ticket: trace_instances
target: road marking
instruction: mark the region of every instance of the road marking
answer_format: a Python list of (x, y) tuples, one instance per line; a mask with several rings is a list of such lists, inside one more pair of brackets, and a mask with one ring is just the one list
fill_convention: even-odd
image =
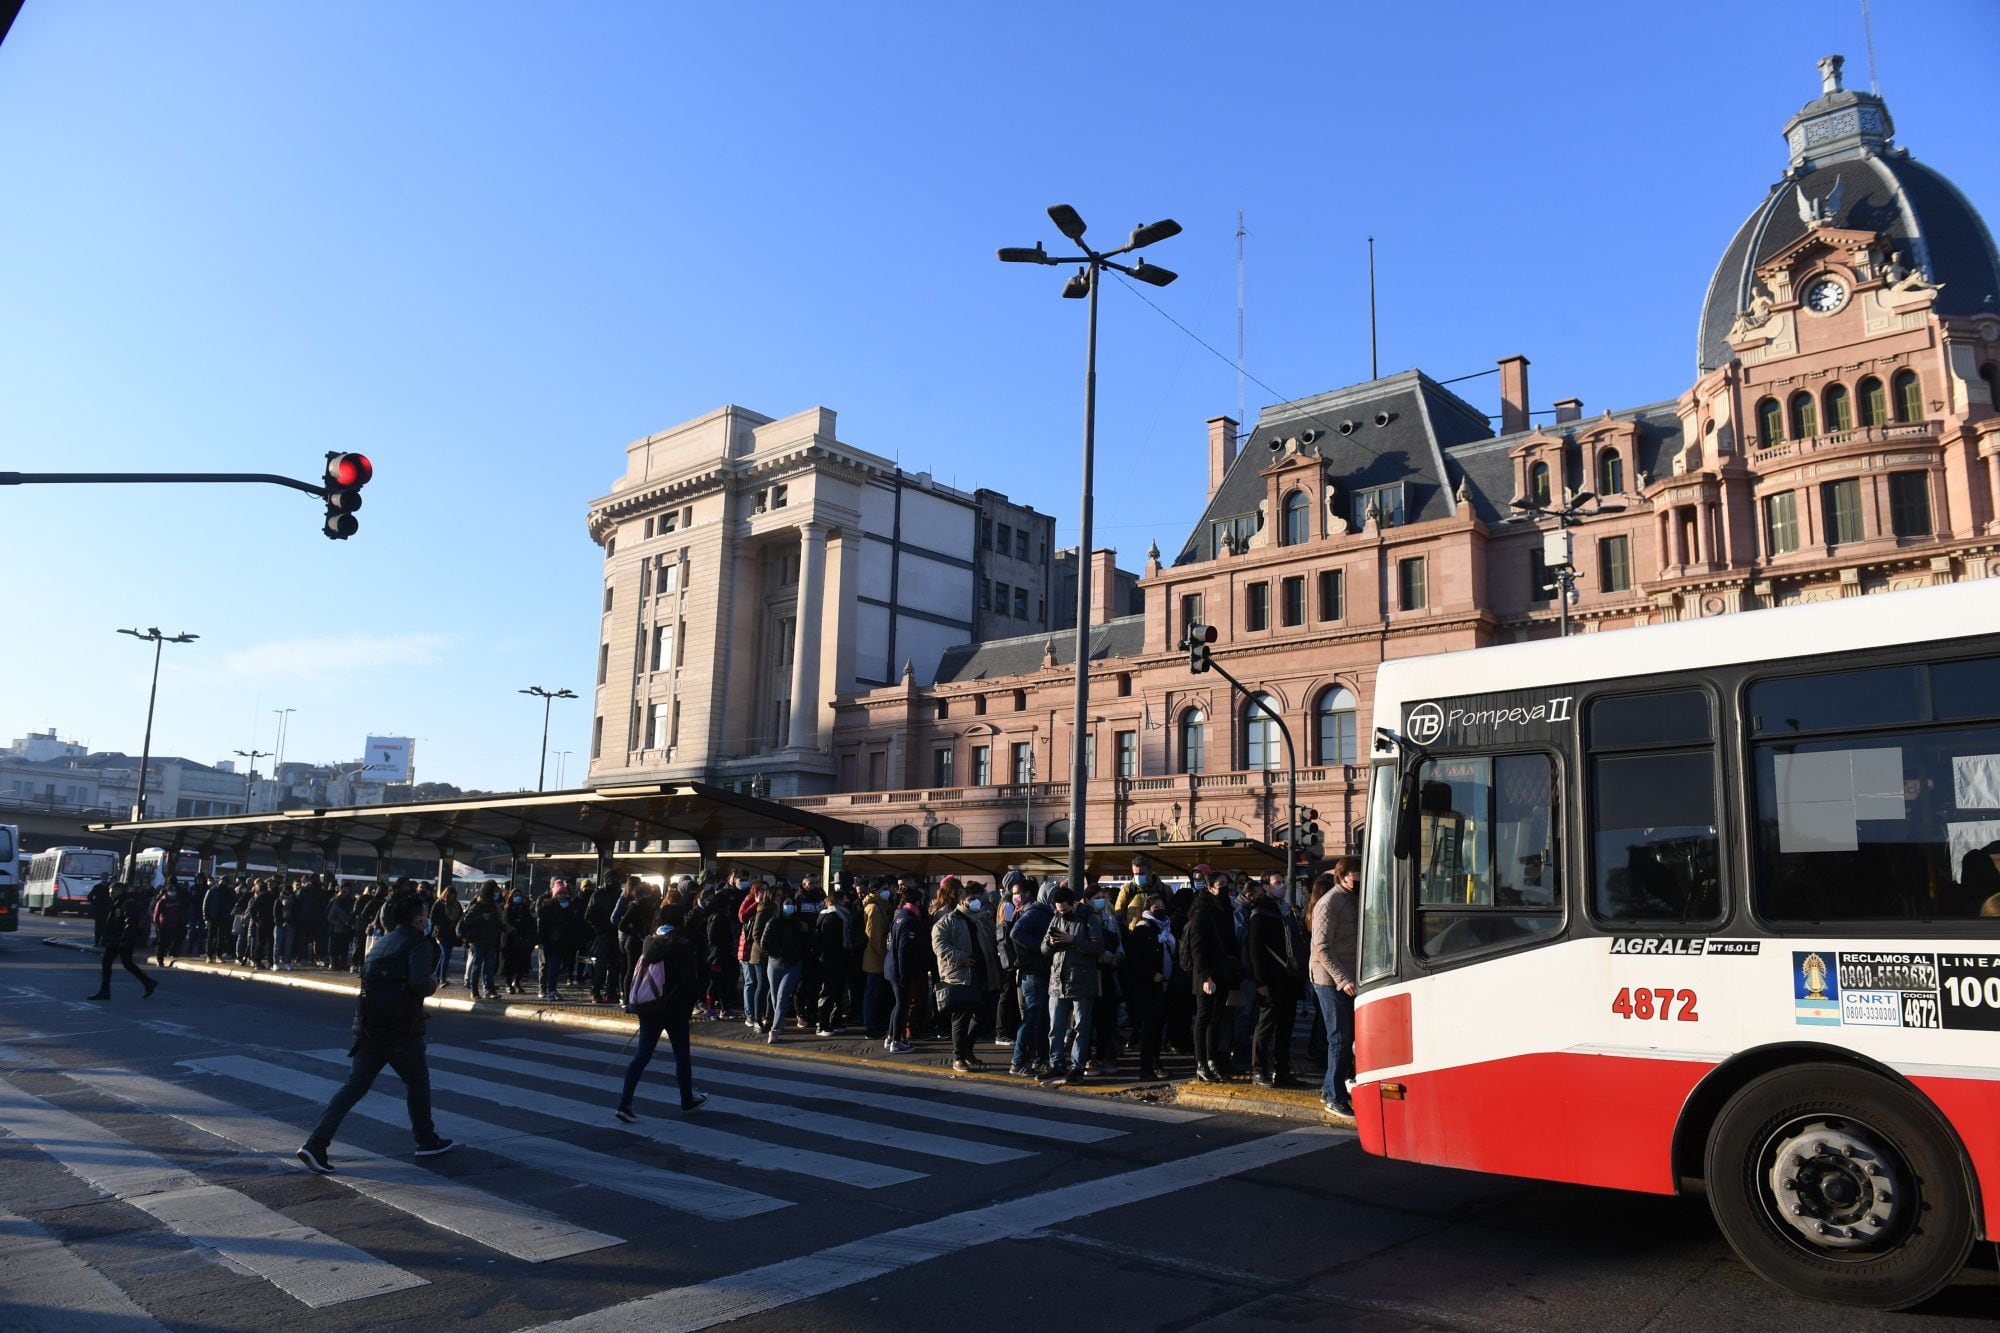
[[(962, 1098), (972, 1097), (1029, 1104), (1043, 1110), (1106, 1117), (1150, 1120), (1161, 1123), (1186, 1123), (1211, 1118), (1214, 1112), (1157, 1106), (1087, 1094), (1065, 1094), (983, 1081), (947, 1080), (936, 1076), (906, 1075), (869, 1066), (839, 1067), (830, 1061), (811, 1061), (816, 1073), (824, 1069), (824, 1077), (847, 1079), (938, 1093), (946, 1091), (957, 1105)], [(702, 1064), (718, 1063), (795, 1073), (802, 1068), (802, 1059), (722, 1047), (706, 1042), (699, 1047)], [(592, 1032), (574, 1032), (576, 1040), (622, 1047), (631, 1038)], [(937, 1103), (931, 1103), (926, 1114), (936, 1116)]]
[(694, 1286), (667, 1289), (583, 1316), (539, 1326), (533, 1333), (662, 1333), (699, 1330), (813, 1299), (930, 1260), (1138, 1202), (1150, 1200), (1317, 1151), (1342, 1137), (1327, 1129), (1312, 1127), (1289, 1131), (1110, 1177), (1082, 1182), (899, 1229)]
[(235, 1190), (210, 1184), (89, 1120), (0, 1083), (0, 1124), (94, 1188), (143, 1210), (194, 1245), (213, 1250), (311, 1308), (320, 1308), (429, 1284), (423, 1279), (274, 1211)]
[[(562, 1140), (535, 1135), (459, 1115), (438, 1115), (440, 1133), (544, 1172), (641, 1199), (707, 1219), (731, 1220), (789, 1207), (789, 1202), (720, 1183), (575, 1146)], [(185, 1066), (240, 1080), (324, 1105), (341, 1086), (338, 1082), (248, 1057), (229, 1056), (188, 1061)], [(373, 1091), (356, 1106), (352, 1114), (389, 1125), (408, 1127), (404, 1099)]]
[[(758, 1122), (790, 1125), (835, 1141), (872, 1143), (882, 1147), (975, 1164), (990, 1164), (1021, 1159), (1033, 1155), (1024, 1151), (897, 1126), (874, 1123), (783, 1104), (712, 1096), (707, 1107), (717, 1113), (744, 1117)], [(623, 1092), (623, 1077), (570, 1070), (539, 1062), (518, 1060), (480, 1050), (431, 1044), (431, 1056), (499, 1072), (509, 1072), (596, 1088), (615, 1095)], [(548, 1047), (554, 1054), (593, 1058), (589, 1052), (577, 1053), (559, 1046)], [(706, 1070), (703, 1080), (724, 1083), (734, 1081)], [(667, 1090), (644, 1094), (655, 1100), (668, 1096)], [(674, 1084), (671, 1096), (678, 1099), (678, 1087)], [(926, 1108), (934, 1116), (936, 1107)]]
[[(1025, 1136), (1070, 1143), (1099, 1142), (1125, 1133), (1115, 1128), (1026, 1116), (963, 1105), (954, 1097), (930, 1100), (849, 1088), (808, 1080), (751, 1074), (709, 1063), (703, 1050), (702, 1077), (705, 1082), (818, 1100), (842, 1102), (919, 1118), (926, 1122), (945, 1121), (955, 1125), (976, 1126)], [(595, 1053), (528, 1038), (510, 1038), (487, 1043), (579, 1060), (595, 1060)], [(1062, 1106), (1051, 1109), (1082, 1111), (1091, 1108)], [(956, 1093), (956, 1088), (938, 1087), (938, 1091)]]
[[(572, 1225), (561, 1218), (452, 1181), (418, 1165), (350, 1149), (340, 1155), (338, 1174), (328, 1178), (380, 1203), (495, 1250), (535, 1263), (623, 1244), (620, 1238)], [(98, 1091), (172, 1118), (252, 1151), (290, 1157), (303, 1140), (303, 1131), (182, 1085), (123, 1071), (69, 1071), (66, 1076)]]
[[(819, 1152), (768, 1143), (759, 1139), (697, 1125), (686, 1119), (675, 1120), (670, 1127), (627, 1125), (612, 1120), (607, 1106), (433, 1070), (430, 1077), (434, 1089), (443, 1089), (522, 1110), (535, 1112), (567, 1123), (598, 1123), (633, 1136), (651, 1139), (698, 1156), (727, 1161), (756, 1169), (794, 1174), (870, 1189), (923, 1179), (923, 1173)], [(306, 1052), (311, 1057), (345, 1064), (347, 1057), (337, 1052)]]
[(0, 1209), (0, 1327), (37, 1333), (98, 1333), (109, 1328), (124, 1333), (143, 1333), (164, 1328), (112, 1281), (31, 1220)]

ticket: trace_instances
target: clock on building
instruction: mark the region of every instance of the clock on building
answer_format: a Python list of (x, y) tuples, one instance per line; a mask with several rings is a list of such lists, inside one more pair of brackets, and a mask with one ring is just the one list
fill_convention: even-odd
[(1821, 314), (1831, 313), (1840, 308), (1846, 297), (1846, 289), (1841, 281), (1830, 276), (1816, 279), (1807, 287), (1804, 302), (1811, 311)]

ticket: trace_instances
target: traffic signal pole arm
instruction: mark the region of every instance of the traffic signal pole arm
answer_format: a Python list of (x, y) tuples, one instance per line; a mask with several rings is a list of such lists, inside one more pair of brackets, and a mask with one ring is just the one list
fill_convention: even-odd
[(1293, 738), (1285, 719), (1217, 662), (1206, 648), (1207, 641), (1191, 642), (1194, 630), (1190, 629), (1190, 640), (1184, 640), (1183, 648), (1200, 648), (1200, 670), (1212, 670), (1223, 676), (1235, 693), (1245, 698), (1276, 725), (1284, 742), (1287, 764), (1287, 793), (1288, 821), (1286, 835), (1286, 876), (1285, 889), (1288, 901), (1294, 891), (1298, 830), (1297, 765)]
[(324, 499), (328, 489), (324, 486), (275, 474), (251, 473), (35, 473), (0, 471), (0, 486), (32, 484), (98, 484), (251, 483), (271, 484), (295, 489)]

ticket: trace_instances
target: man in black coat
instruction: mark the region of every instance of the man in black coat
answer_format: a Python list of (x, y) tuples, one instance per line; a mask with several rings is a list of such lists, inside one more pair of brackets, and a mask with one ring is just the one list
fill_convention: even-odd
[(230, 932), (236, 897), (233, 881), (221, 880), (210, 886), (200, 907), (207, 926), (205, 957), (210, 962), (222, 961), (231, 948)]
[(816, 1015), (801, 1015), (814, 1022), (816, 1034), (822, 1036), (841, 1035), (846, 1031), (840, 1020), (848, 993), (849, 923), (856, 909), (837, 891), (827, 899), (814, 924), (813, 949), (817, 963), (819, 989)]
[(104, 944), (100, 990), (87, 999), (102, 1001), (110, 1000), (109, 985), (114, 962), (120, 962), (144, 987), (142, 998), (150, 998), (158, 984), (137, 966), (132, 955), (135, 948), (143, 949), (149, 929), (149, 908), (140, 889), (130, 888), (117, 895), (111, 902), (104, 923)]
[(1291, 1049), (1298, 1002), (1302, 992), (1301, 961), (1293, 946), (1293, 935), (1277, 900), (1253, 879), (1245, 888), (1247, 911), (1245, 952), (1249, 976), (1260, 1000), (1252, 1046), (1253, 1081), (1260, 1086), (1293, 1086)]

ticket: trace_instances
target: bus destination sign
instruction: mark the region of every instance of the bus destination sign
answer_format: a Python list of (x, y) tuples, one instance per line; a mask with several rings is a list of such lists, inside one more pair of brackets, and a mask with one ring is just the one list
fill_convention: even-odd
[(1417, 703), (1405, 709), (1404, 734), (1418, 746), (1445, 748), (1548, 741), (1564, 738), (1574, 726), (1573, 695), (1535, 691), (1518, 691)]

